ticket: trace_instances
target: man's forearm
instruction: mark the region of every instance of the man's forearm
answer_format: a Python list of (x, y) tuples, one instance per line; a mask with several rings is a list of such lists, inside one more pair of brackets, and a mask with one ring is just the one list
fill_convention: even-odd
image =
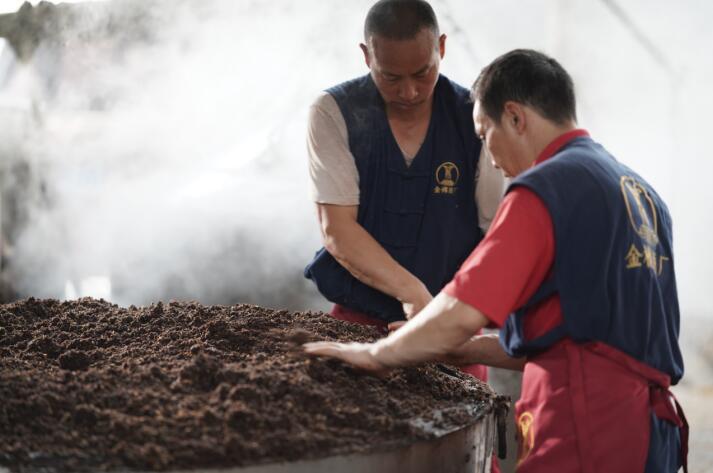
[(442, 358), (442, 361), (459, 366), (472, 364), (476, 363), (498, 368), (520, 371), (522, 370), (527, 358), (515, 358), (511, 357), (505, 352), (500, 343), (498, 335), (492, 334), (475, 336)]
[(475, 345), (467, 345), (473, 338), (473, 334), (488, 324), (488, 319), (478, 310), (444, 293), (440, 293), (421, 311), (401, 328), (387, 337), (373, 343), (312, 342), (305, 345), (305, 350), (312, 354), (338, 358), (369, 372), (382, 373), (391, 369), (431, 361), (453, 361), (452, 353), (458, 355), (464, 346), (472, 349), (469, 354), (477, 353), (485, 359), (495, 363), (504, 361), (501, 354), (495, 352), (494, 338), (490, 337)]
[(422, 282), (392, 258), (380, 244), (359, 224), (355, 221), (339, 222), (339, 228), (328, 228), (324, 233), (324, 239), (325, 247), (336, 260), (356, 278), (365, 284), (389, 295), (403, 302), (413, 298), (413, 294), (417, 292), (428, 292)]
[(479, 311), (445, 294), (441, 293), (415, 317), (401, 328), (386, 338), (381, 340), (374, 345), (372, 352), (379, 362), (386, 366), (393, 367), (414, 364), (443, 358), (471, 339), (474, 333), (487, 325), (488, 321)]

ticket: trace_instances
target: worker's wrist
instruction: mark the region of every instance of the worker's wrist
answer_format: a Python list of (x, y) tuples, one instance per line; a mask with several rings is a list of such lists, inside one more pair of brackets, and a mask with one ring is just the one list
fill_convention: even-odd
[(430, 297), (427, 287), (419, 279), (412, 275), (410, 277), (405, 283), (399, 285), (399, 291), (396, 295), (396, 299), (403, 303), (408, 303), (420, 300), (424, 297), (428, 296)]
[(374, 343), (371, 348), (370, 352), (375, 361), (387, 368), (396, 368), (408, 366), (432, 359), (436, 359), (436, 352), (419, 345), (411, 343), (398, 335), (398, 332), (393, 334)]
[(386, 368), (396, 368), (404, 366), (408, 363), (403, 355), (402, 350), (396, 350), (388, 337), (375, 342), (370, 349), (370, 353), (371, 355), (377, 363), (382, 365)]

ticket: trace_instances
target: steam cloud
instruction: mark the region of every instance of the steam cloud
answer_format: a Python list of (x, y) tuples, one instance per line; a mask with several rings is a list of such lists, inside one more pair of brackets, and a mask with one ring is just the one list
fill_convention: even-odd
[[(112, 299), (125, 305), (172, 298), (195, 298), (206, 303), (245, 301), (271, 306), (326, 307), (300, 272), (319, 244), (318, 228), (308, 196), (304, 135), (308, 105), (321, 89), (366, 72), (356, 43), (361, 39), (361, 23), (372, 0), (321, 1), (317, 0), (238, 0), (166, 1), (117, 0), (92, 5), (59, 25), (63, 41), (42, 42), (28, 64), (17, 62), (7, 44), (0, 53), (0, 179), (4, 235), (9, 239), (3, 275), (24, 295), (63, 297), (69, 280), (76, 294), (82, 294), (81, 283), (94, 275), (110, 278)], [(705, 210), (713, 195), (705, 180), (713, 171), (707, 137), (707, 122), (699, 112), (713, 107), (708, 85), (713, 77), (713, 63), (706, 48), (713, 35), (705, 20), (711, 8), (689, 0), (660, 16), (655, 8), (621, 3), (638, 30), (636, 35), (602, 2), (475, 2), (468, 0), (432, 0), (443, 30), (449, 37), (443, 72), (463, 84), (470, 84), (486, 61), (514, 47), (531, 47), (553, 54), (572, 72), (577, 86), (581, 124), (618, 157), (644, 175), (669, 203), (675, 223), (675, 257), (683, 314), (712, 315), (713, 307), (707, 295), (713, 275), (713, 258), (705, 237), (713, 227), (713, 212)], [(658, 48), (661, 57), (652, 57), (650, 48)]]
[[(3, 93), (26, 101), (15, 116), (3, 115), (3, 149), (5, 182), (16, 186), (22, 204), (8, 272), (21, 295), (63, 297), (67, 289), (79, 295), (91, 276), (110, 278), (112, 300), (122, 304), (143, 304), (159, 299), (192, 298), (207, 303), (249, 302), (294, 308), (325, 307), (300, 272), (319, 245), (318, 229), (308, 197), (304, 136), (307, 108), (318, 91), (334, 79), (319, 70), (325, 45), (320, 43), (321, 32), (337, 27), (319, 2), (241, 2), (215, 0), (204, 2), (121, 2), (90, 7), (63, 34), (64, 44), (42, 43), (28, 64), (15, 63)], [(86, 31), (96, 38), (86, 42), (81, 35)]]

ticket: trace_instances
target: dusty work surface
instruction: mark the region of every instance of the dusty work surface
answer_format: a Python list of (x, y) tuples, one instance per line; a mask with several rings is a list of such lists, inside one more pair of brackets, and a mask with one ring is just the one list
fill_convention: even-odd
[(66, 302), (31, 300), (0, 306), (0, 464), (14, 471), (150, 470), (238, 466), (386, 449), (433, 437), (435, 431), (447, 431), (472, 423), (479, 413), (490, 412), (494, 395), (487, 386), (443, 365), (398, 370), (384, 380), (359, 373), (337, 361), (309, 357), (302, 352), (300, 344), (315, 339), (368, 341), (380, 336), (374, 329), (337, 321), (323, 314), (276, 311), (253, 306), (204, 306), (194, 303), (159, 303), (145, 308), (125, 308), (92, 299)]

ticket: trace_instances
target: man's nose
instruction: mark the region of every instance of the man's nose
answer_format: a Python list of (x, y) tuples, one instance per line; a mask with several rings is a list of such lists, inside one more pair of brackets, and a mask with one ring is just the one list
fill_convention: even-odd
[(404, 100), (410, 101), (414, 99), (418, 96), (418, 91), (416, 85), (412, 80), (406, 80), (402, 82), (399, 92), (399, 97)]

